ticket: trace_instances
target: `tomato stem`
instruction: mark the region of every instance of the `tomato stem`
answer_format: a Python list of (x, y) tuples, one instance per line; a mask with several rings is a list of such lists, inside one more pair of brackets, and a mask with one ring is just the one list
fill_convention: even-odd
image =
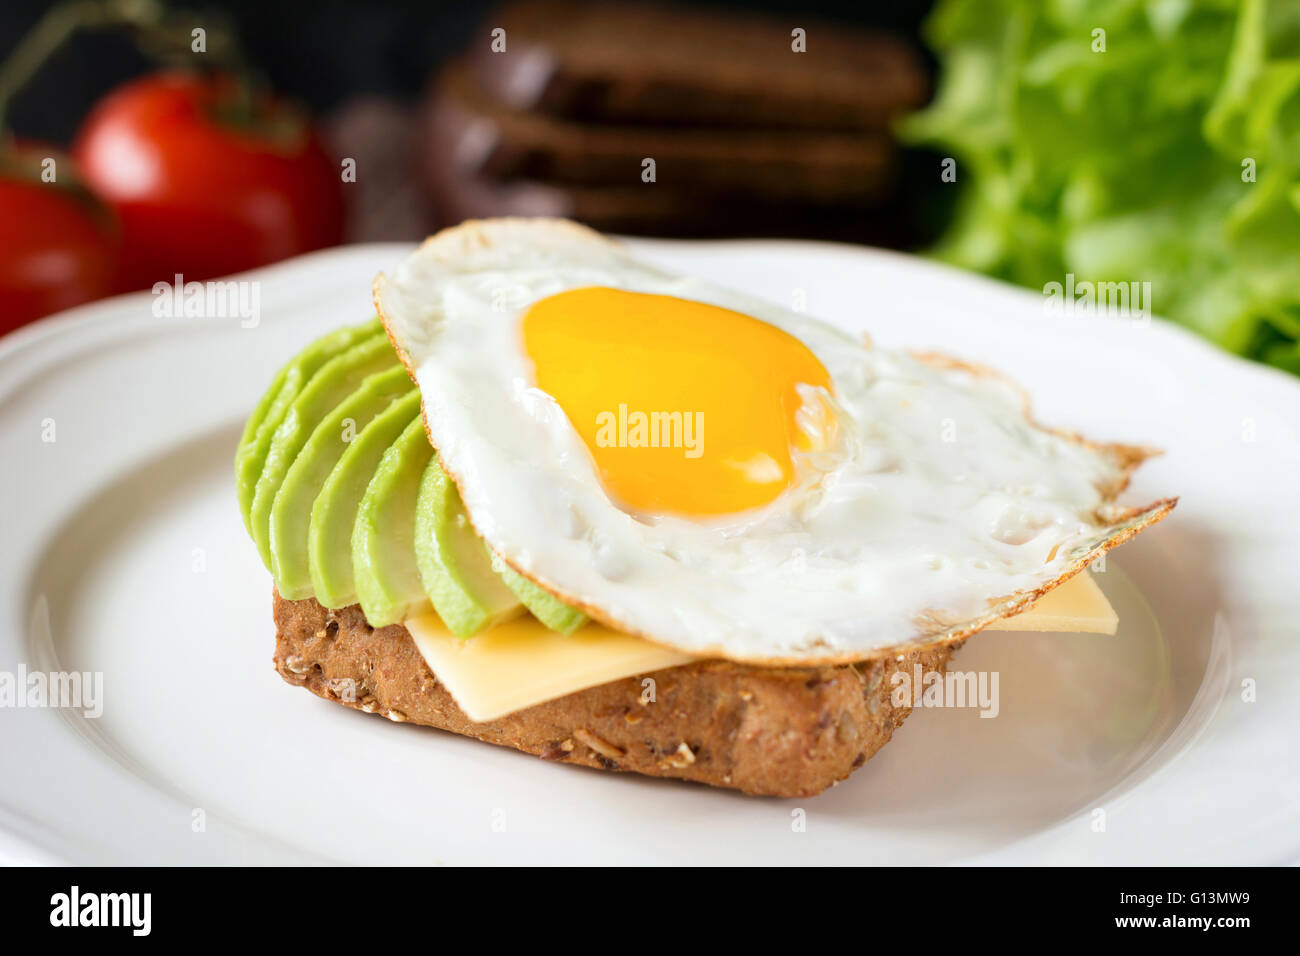
[[(192, 33), (194, 13), (168, 11), (159, 0), (66, 0), (48, 11), (0, 65), (0, 146), (14, 99), (57, 50), (76, 32), (83, 29), (121, 28), (132, 34), (137, 43), (151, 58), (176, 64), (192, 55)], [(233, 32), (226, 23), (209, 14), (204, 17), (213, 24), (205, 29), (205, 61), (228, 68), (242, 69), (242, 59)]]

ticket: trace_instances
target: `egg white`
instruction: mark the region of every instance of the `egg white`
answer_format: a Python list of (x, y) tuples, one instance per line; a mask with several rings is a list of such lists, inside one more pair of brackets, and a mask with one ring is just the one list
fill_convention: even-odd
[[(1026, 418), (1020, 393), (997, 377), (868, 347), (821, 321), (699, 280), (669, 275), (632, 259), (621, 247), (576, 224), (552, 220), (488, 220), (441, 232), (375, 284), (375, 303), (392, 339), (421, 389), (428, 432), (443, 466), (457, 482), (470, 520), (492, 549), (518, 570), (609, 625), (691, 653), (773, 663), (850, 661), (918, 640), (953, 640), (1017, 610), (1115, 543), (1164, 516), (1173, 501), (1125, 511), (1112, 502), (1141, 456), (1135, 449), (1088, 444), (1041, 428)], [(549, 295), (592, 285), (694, 299), (754, 316), (795, 336), (817, 356), (832, 377), (841, 441), (799, 483), (763, 508), (710, 521), (633, 516), (609, 500), (586, 446), (556, 401), (534, 385), (519, 326), (528, 306)]]

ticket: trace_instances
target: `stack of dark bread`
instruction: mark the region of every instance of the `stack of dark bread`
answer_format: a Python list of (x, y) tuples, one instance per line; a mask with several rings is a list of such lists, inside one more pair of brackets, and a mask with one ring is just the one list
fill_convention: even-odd
[(889, 131), (892, 119), (918, 106), (927, 97), (926, 73), (911, 46), (888, 35), (791, 17), (778, 19), (647, 5), (599, 4), (570, 0), (523, 0), (500, 10), (485, 23), (469, 49), (436, 77), (421, 124), (421, 178), (443, 224), (482, 216), (539, 215), (572, 217), (605, 231), (676, 236), (756, 235), (828, 237), (897, 244), (906, 242), (899, 212), (899, 153)]

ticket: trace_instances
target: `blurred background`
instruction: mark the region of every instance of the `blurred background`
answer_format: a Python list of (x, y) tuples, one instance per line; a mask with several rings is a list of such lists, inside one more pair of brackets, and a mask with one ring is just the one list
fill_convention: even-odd
[(896, 0), (890, 3), (772, 0), (681, 5), (560, 0), (443, 3), (91, 0), (52, 3), (6, 0), (0, 14), (0, 332), (86, 300), (163, 281), (207, 279), (342, 242), (412, 240), (473, 215), (569, 215), (608, 232), (685, 237), (762, 236), (831, 239), (909, 249), (1039, 290), (1052, 281), (1152, 282), (1153, 308), (1233, 351), (1300, 374), (1300, 0)]

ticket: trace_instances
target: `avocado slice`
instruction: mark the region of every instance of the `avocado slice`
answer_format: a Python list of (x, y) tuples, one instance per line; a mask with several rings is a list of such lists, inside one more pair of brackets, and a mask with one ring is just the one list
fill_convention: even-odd
[(235, 463), (237, 495), (245, 526), (252, 533), (250, 514), (257, 484), (262, 472), (273, 435), (296, 397), (320, 367), (361, 340), (377, 333), (382, 328), (377, 319), (362, 325), (336, 330), (314, 341), (281, 368), (246, 424), (237, 449)]
[(255, 490), (250, 514), (251, 534), (268, 569), (272, 569), (269, 535), (270, 512), (285, 475), (319, 423), (330, 411), (355, 390), (367, 376), (394, 366), (398, 360), (385, 334), (379, 333), (362, 340), (320, 367), (293, 401), (274, 432)]
[(435, 610), (448, 629), (459, 638), (467, 638), (522, 611), (521, 602), (495, 571), (491, 554), (468, 520), (456, 486), (434, 457), (429, 462), (421, 480), (415, 518), (415, 554), (422, 581)]
[(531, 580), (518, 573), (497, 555), (493, 555), (493, 563), (505, 584), (510, 588), (529, 611), (548, 628), (566, 634), (571, 634), (589, 620), (584, 612), (567, 604)]
[(308, 536), (309, 571), (316, 598), (322, 605), (331, 608), (346, 607), (358, 601), (351, 545), (352, 535), (360, 504), (385, 452), (401, 435), (407, 426), (420, 412), (420, 393), (414, 388), (409, 393), (392, 401), (390, 405), (367, 424), (349, 445), (324, 483), (311, 508)]
[(417, 415), (383, 454), (358, 508), (352, 535), (352, 558), (359, 602), (369, 624), (374, 628), (394, 624), (428, 607), (428, 602), (415, 555), (416, 506), (422, 477), (433, 454), (421, 416)]
[(273, 575), (282, 598), (297, 600), (313, 596), (308, 553), (308, 532), (313, 504), (326, 480), (357, 433), (396, 399), (412, 391), (413, 387), (404, 368), (396, 364), (391, 369), (368, 376), (355, 391), (333, 409), (316, 427), (287, 472), (272, 505), (269, 524), (269, 543)]

